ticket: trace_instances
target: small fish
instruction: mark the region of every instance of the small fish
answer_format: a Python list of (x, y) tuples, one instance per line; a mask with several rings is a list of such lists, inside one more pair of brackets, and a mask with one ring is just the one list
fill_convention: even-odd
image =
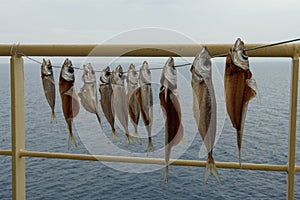
[(226, 108), (233, 126), (237, 132), (237, 140), (239, 159), (240, 167), (241, 165), (241, 151), (243, 131), (246, 114), (248, 102), (257, 95), (257, 88), (255, 80), (252, 78), (252, 74), (249, 68), (249, 64), (248, 57), (245, 52), (244, 42), (238, 38), (234, 45), (230, 50), (227, 56), (226, 61), (225, 73), (224, 77), (224, 81), (226, 100)]
[(41, 74), (44, 92), (45, 96), (50, 107), (52, 112), (51, 115), (51, 122), (56, 119), (55, 110), (55, 105), (56, 93), (54, 77), (52, 67), (50, 60), (46, 60), (44, 58), (41, 67)]
[(112, 92), (113, 94), (112, 86), (110, 82), (111, 72), (110, 73), (110, 68), (107, 66), (103, 71), (101, 74), (100, 79), (100, 86), (99, 90), (101, 98), (100, 101), (101, 106), (104, 114), (111, 127), (112, 131), (112, 140), (115, 136), (119, 142), (120, 140), (120, 138), (118, 134), (115, 129), (114, 125), (115, 119), (115, 115), (112, 103)]
[(119, 120), (125, 131), (126, 138), (127, 144), (132, 144), (133, 142), (132, 136), (129, 134), (128, 125), (128, 112), (126, 104), (126, 97), (125, 90), (124, 81), (126, 77), (124, 74), (122, 67), (119, 65), (114, 71), (113, 69), (112, 75), (110, 78), (110, 80), (112, 84), (113, 91), (112, 100), (113, 104), (113, 108)]
[(148, 135), (148, 143), (147, 152), (152, 151), (154, 151), (151, 134), (153, 115), (153, 96), (151, 82), (151, 72), (150, 72), (148, 63), (145, 60), (139, 72), (139, 80), (140, 86), (137, 92), (138, 99), (140, 107), (141, 107), (142, 118), (146, 128)]
[(206, 183), (211, 172), (213, 173), (219, 183), (220, 183), (220, 179), (218, 173), (212, 154), (215, 141), (217, 120), (216, 107), (217, 107), (215, 95), (212, 80), (211, 57), (207, 49), (204, 47), (200, 53), (196, 56), (190, 71), (191, 71), (192, 75), (192, 79), (191, 83), (193, 91), (193, 110), (194, 116), (199, 132), (206, 147), (208, 154), (208, 158), (204, 178), (204, 183)]
[(133, 64), (131, 64), (128, 70), (127, 75), (127, 95), (126, 95), (128, 107), (129, 114), (132, 125), (133, 123), (135, 133), (134, 134), (136, 138), (139, 142), (141, 145), (141, 140), (139, 136), (138, 130), (138, 126), (140, 115), (140, 106), (137, 99), (137, 93), (139, 76)]
[(72, 63), (69, 59), (66, 59), (62, 67), (59, 80), (59, 89), (62, 102), (62, 108), (65, 119), (68, 126), (69, 134), (68, 147), (69, 149), (72, 142), (73, 142), (76, 147), (77, 145), (72, 130), (72, 122), (74, 118), (78, 115), (80, 108), (79, 102), (74, 87), (75, 78), (74, 73), (74, 69)]
[(102, 127), (100, 115), (97, 104), (98, 102), (97, 92), (96, 79), (95, 71), (94, 71), (92, 66), (89, 62), (88, 64), (83, 65), (83, 71), (82, 80), (84, 83), (78, 94), (78, 95), (80, 98), (82, 106), (86, 109), (85, 110), (91, 113), (96, 114), (98, 121), (101, 127)]
[(177, 83), (177, 75), (176, 70), (174, 66), (174, 62), (173, 58), (169, 58), (166, 63), (163, 69), (160, 81), (161, 85), (159, 96), (160, 102), (164, 117), (165, 121), (165, 175), (164, 179), (166, 183), (168, 180), (168, 168), (170, 157), (171, 152), (171, 148), (176, 145), (182, 140), (183, 136), (183, 127), (181, 121), (181, 109), (179, 100), (178, 96)]

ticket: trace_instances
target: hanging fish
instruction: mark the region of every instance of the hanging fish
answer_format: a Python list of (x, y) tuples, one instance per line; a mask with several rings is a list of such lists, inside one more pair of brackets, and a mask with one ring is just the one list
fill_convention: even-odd
[(257, 92), (256, 82), (252, 78), (252, 74), (249, 68), (249, 64), (248, 57), (245, 52), (244, 42), (238, 38), (234, 45), (230, 50), (227, 56), (226, 61), (225, 73), (224, 77), (224, 81), (226, 100), (226, 108), (233, 126), (237, 132), (237, 140), (239, 159), (240, 167), (241, 165), (241, 151), (243, 131), (246, 114), (248, 102), (254, 97), (256, 96)]
[(139, 80), (140, 86), (137, 92), (138, 99), (140, 107), (141, 107), (142, 118), (146, 128), (148, 135), (148, 143), (147, 152), (152, 151), (154, 151), (151, 134), (153, 115), (153, 96), (151, 82), (151, 72), (150, 72), (148, 63), (145, 60), (139, 72)]
[(102, 127), (100, 115), (97, 104), (98, 101), (96, 83), (96, 76), (92, 66), (89, 62), (88, 64), (83, 65), (83, 72), (82, 79), (84, 83), (78, 94), (78, 95), (80, 98), (82, 106), (86, 109), (85, 110), (91, 113), (96, 114), (98, 121), (101, 127)]
[(44, 92), (45, 96), (50, 107), (52, 112), (51, 115), (51, 122), (56, 119), (55, 112), (55, 105), (56, 93), (54, 77), (52, 67), (50, 60), (47, 60), (47, 62), (44, 58), (41, 67), (41, 74)]
[(168, 168), (170, 157), (171, 152), (171, 148), (176, 145), (182, 140), (183, 136), (183, 127), (181, 121), (181, 112), (180, 103), (178, 98), (177, 81), (177, 75), (176, 70), (174, 66), (174, 62), (173, 58), (169, 58), (166, 63), (163, 69), (160, 81), (161, 85), (159, 96), (160, 102), (164, 117), (165, 121), (165, 175), (164, 179), (166, 183), (168, 179)]
[(138, 103), (137, 96), (136, 92), (137, 94), (139, 76), (133, 64), (131, 64), (128, 70), (127, 75), (127, 95), (126, 95), (128, 106), (129, 115), (132, 123), (134, 127), (134, 131), (135, 131), (134, 135), (141, 145), (141, 140), (139, 136), (138, 129), (138, 124), (140, 116), (140, 107)]
[(133, 143), (132, 137), (129, 133), (128, 126), (128, 112), (126, 104), (125, 91), (124, 81), (126, 77), (124, 74), (122, 67), (120, 65), (114, 70), (113, 71), (110, 80), (112, 84), (113, 91), (112, 100), (113, 104), (113, 108), (119, 120), (125, 131), (127, 146)]
[(115, 129), (114, 125), (115, 119), (115, 114), (113, 109), (112, 100), (112, 92), (113, 94), (112, 86), (110, 82), (111, 72), (110, 73), (110, 68), (107, 66), (103, 71), (101, 74), (100, 79), (100, 86), (99, 90), (101, 98), (100, 103), (104, 114), (111, 127), (112, 131), (112, 140), (115, 136), (120, 142), (120, 138), (118, 134)]
[(191, 83), (193, 91), (193, 110), (194, 116), (199, 132), (206, 147), (208, 154), (208, 158), (205, 171), (204, 179), (204, 183), (206, 183), (209, 175), (212, 172), (220, 184), (220, 179), (218, 175), (218, 171), (215, 164), (212, 154), (215, 141), (217, 120), (216, 116), (216, 107), (217, 107), (215, 95), (212, 80), (211, 57), (207, 49), (204, 47), (200, 53), (196, 57), (191, 68), (192, 79)]
[(69, 59), (66, 59), (62, 67), (59, 80), (59, 89), (61, 97), (62, 103), (62, 108), (63, 112), (68, 128), (69, 134), (68, 147), (69, 149), (72, 142), (73, 142), (76, 147), (77, 145), (72, 130), (72, 122), (74, 118), (78, 115), (80, 108), (79, 102), (74, 87), (75, 78), (74, 73), (74, 69), (72, 63)]

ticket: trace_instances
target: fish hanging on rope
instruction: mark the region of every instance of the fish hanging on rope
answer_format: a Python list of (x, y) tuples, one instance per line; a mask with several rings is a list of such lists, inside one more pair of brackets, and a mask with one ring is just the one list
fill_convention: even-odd
[(208, 158), (205, 171), (204, 178), (204, 183), (206, 183), (211, 172), (213, 173), (219, 183), (220, 183), (220, 179), (218, 173), (212, 154), (215, 141), (216, 134), (217, 120), (217, 107), (213, 84), (212, 80), (211, 57), (207, 49), (204, 47), (198, 55), (196, 56), (190, 71), (191, 71), (192, 75), (192, 79), (191, 83), (193, 91), (193, 111), (195, 120), (201, 137), (204, 142), (206, 149), (208, 153)]
[(126, 77), (120, 64), (115, 70), (113, 70), (110, 80), (112, 84), (113, 91), (112, 100), (113, 104), (113, 108), (119, 120), (125, 131), (127, 146), (134, 143), (133, 139), (129, 132), (128, 127), (128, 112), (126, 104), (126, 97), (125, 90), (124, 81)]
[(138, 130), (138, 126), (140, 115), (140, 106), (138, 102), (137, 95), (138, 84), (139, 76), (133, 64), (131, 64), (128, 70), (127, 75), (127, 95), (126, 95), (128, 107), (129, 114), (132, 125), (133, 123), (134, 129), (134, 135), (137, 140), (141, 145), (141, 140), (139, 136)]
[(41, 75), (44, 92), (46, 99), (51, 109), (51, 122), (56, 119), (55, 111), (55, 107), (56, 91), (54, 78), (52, 66), (50, 60), (46, 60), (44, 58), (41, 67)]
[(153, 117), (153, 97), (151, 81), (151, 74), (148, 63), (145, 60), (139, 72), (139, 80), (140, 86), (137, 92), (138, 101), (141, 108), (142, 118), (148, 134), (148, 143), (147, 152), (152, 151), (154, 151), (151, 134), (152, 125)]
[(257, 88), (255, 80), (252, 78), (252, 74), (249, 68), (249, 61), (245, 51), (244, 42), (238, 38), (233, 47), (231, 47), (226, 59), (226, 65), (225, 70), (224, 81), (226, 100), (226, 108), (233, 126), (236, 130), (237, 134), (237, 140), (239, 161), (241, 167), (241, 153), (242, 139), (247, 107), (249, 101), (256, 96), (257, 92)]
[(72, 127), (72, 122), (74, 118), (78, 115), (80, 109), (80, 105), (75, 91), (74, 84), (75, 81), (74, 70), (72, 63), (69, 59), (66, 59), (62, 67), (59, 80), (59, 89), (62, 102), (62, 108), (63, 112), (67, 125), (69, 133), (68, 146), (69, 149), (72, 142), (73, 142), (76, 147), (78, 145), (77, 144), (73, 134)]
[(98, 121), (101, 127), (102, 127), (100, 115), (97, 104), (98, 102), (97, 92), (96, 79), (95, 71), (94, 71), (92, 66), (89, 62), (88, 64), (83, 65), (83, 71), (82, 80), (84, 83), (78, 94), (78, 95), (80, 98), (82, 106), (86, 109), (85, 110), (91, 113), (96, 114)]
[(115, 114), (112, 103), (112, 92), (113, 94), (112, 86), (110, 80), (111, 75), (110, 68), (107, 66), (103, 71), (100, 76), (100, 86), (99, 90), (101, 98), (100, 101), (101, 106), (104, 114), (111, 127), (112, 131), (112, 139), (116, 137), (119, 142), (120, 140), (120, 138), (114, 127), (115, 123)]
[(179, 143), (183, 138), (183, 127), (181, 121), (181, 109), (179, 100), (178, 96), (177, 83), (177, 75), (176, 70), (174, 66), (174, 62), (173, 58), (169, 58), (166, 63), (163, 69), (160, 81), (161, 86), (159, 96), (160, 102), (164, 117), (165, 121), (165, 174), (164, 179), (166, 183), (168, 180), (168, 168), (171, 152), (171, 148)]

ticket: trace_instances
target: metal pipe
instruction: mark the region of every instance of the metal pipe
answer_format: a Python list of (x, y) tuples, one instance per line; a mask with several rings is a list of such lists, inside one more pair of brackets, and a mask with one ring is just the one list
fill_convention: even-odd
[[(193, 57), (201, 50), (203, 46), (206, 46), (210, 52), (212, 56), (227, 53), (232, 45), (233, 44), (98, 44), (100, 45), (92, 44), (65, 45), (59, 44), (45, 44), (41, 45), (24, 44), (16, 46), (12, 45), (0, 45), (0, 56), (10, 56), (12, 52), (18, 52), (26, 54), (28, 56), (103, 56), (120, 56), (153, 57), (181, 56), (184, 57)], [(260, 49), (253, 51), (249, 51), (248, 55), (252, 57), (292, 57), (294, 54), (294, 48), (299, 49), (300, 43), (296, 43), (294, 44), (287, 44)], [(266, 45), (264, 44), (245, 44), (246, 49), (250, 49), (259, 46)]]
[[(25, 157), (33, 157), (48, 158), (61, 159), (84, 160), (96, 161), (111, 162), (124, 162), (128, 163), (151, 164), (165, 165), (165, 160), (160, 158), (154, 158), (134, 157), (114, 156), (100, 155), (78, 154), (55, 153), (47, 152), (40, 152), (20, 150), (20, 156)], [(233, 162), (216, 162), (216, 166), (219, 168), (228, 168), (235, 169), (252, 170), (275, 171), (287, 171), (287, 166), (285, 165), (257, 164), (251, 163), (243, 163), (240, 169), (239, 163)], [(186, 160), (177, 159), (179, 160), (170, 159), (170, 165), (183, 166), (187, 166), (206, 167), (206, 161)]]
[(10, 150), (0, 150), (0, 155), (5, 156), (12, 156), (12, 151)]
[(289, 131), (289, 139), (288, 160), (288, 166), (287, 171), (288, 169), (287, 182), (287, 199), (290, 200), (294, 199), (294, 180), (295, 170), (296, 148), (296, 143), (297, 115), (297, 106), (298, 88), (298, 84), (299, 62), (299, 56), (295, 50), (296, 54), (293, 56), (292, 63), (291, 84), (290, 95), (291, 93), (290, 100), (290, 110)]

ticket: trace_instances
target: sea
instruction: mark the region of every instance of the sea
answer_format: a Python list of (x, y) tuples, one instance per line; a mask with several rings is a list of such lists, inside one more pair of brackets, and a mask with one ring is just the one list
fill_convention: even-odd
[[(164, 165), (118, 163), (38, 158), (32, 158), (26, 157), (26, 197), (30, 200), (47, 200), (58, 199), (62, 200), (81, 199), (93, 200), (112, 199), (130, 200), (135, 199), (173, 199), (214, 199), (218, 200), (241, 199), (286, 199), (287, 179), (287, 172), (256, 171), (236, 169), (218, 169), (221, 183), (217, 182), (212, 174), (205, 185), (204, 180), (204, 174), (205, 168), (188, 166), (169, 166), (168, 182), (164, 183)], [(78, 146), (71, 145), (68, 150), (68, 132), (62, 112), (61, 103), (58, 88), (59, 68), (54, 68), (54, 75), (56, 83), (56, 121), (50, 122), (51, 113), (43, 92), (40, 70), (40, 65), (24, 58), (25, 102), (26, 149), (31, 151), (54, 152), (85, 154), (114, 155), (153, 158), (164, 158), (164, 123), (158, 97), (159, 87), (160, 69), (152, 71), (154, 105), (153, 110), (154, 117), (152, 131), (153, 136), (154, 152), (146, 153), (147, 143), (147, 134), (141, 118), (138, 127), (143, 144), (126, 145), (123, 129), (117, 119), (116, 128), (121, 138), (121, 142), (111, 139), (111, 129), (103, 114), (99, 103), (99, 109), (102, 121), (102, 129), (98, 123), (95, 115), (84, 110), (82, 106), (79, 115), (73, 120), (74, 133)], [(258, 86), (259, 96), (249, 102), (244, 131), (242, 149), (242, 162), (249, 163), (259, 163), (283, 165), (287, 164), (288, 154), (289, 112), (291, 74), (291, 59), (267, 58), (250, 58), (250, 68)], [(190, 66), (177, 68), (178, 82), (178, 91), (182, 113), (182, 121), (184, 129), (184, 140), (172, 149), (171, 158), (176, 159), (199, 160), (206, 160), (206, 152), (199, 134), (193, 117)], [(238, 156), (236, 140), (236, 133), (225, 110), (223, 78), (225, 63), (225, 58), (213, 60), (213, 79), (217, 99), (218, 113), (218, 126), (214, 154), (215, 161), (230, 162), (238, 162)], [(0, 70), (0, 150), (11, 149), (10, 75), (9, 58), (1, 60)], [(10, 156), (0, 156), (0, 200), (12, 199), (12, 169)], [(138, 69), (142, 62), (146, 59), (151, 67), (162, 67), (167, 58), (135, 58), (134, 63)], [(121, 64), (126, 71), (131, 61), (119, 59), (109, 63), (112, 69)], [(295, 199), (300, 199), (300, 174), (295, 175)], [(76, 92), (80, 90), (82, 83), (81, 77), (82, 71), (76, 69)], [(297, 145), (296, 164), (300, 165), (299, 149), (300, 145), (300, 135), (297, 130)], [(179, 59), (175, 57), (175, 64), (180, 64), (192, 61), (192, 58)], [(53, 65), (62, 66), (63, 58), (59, 60), (54, 60)], [(96, 70), (105, 67), (106, 63), (94, 65)], [(85, 61), (77, 60), (74, 65), (80, 67)], [(129, 129), (133, 134), (133, 127), (129, 120)], [(299, 111), (297, 123), (299, 126)], [(98, 80), (100, 73), (96, 73)]]

